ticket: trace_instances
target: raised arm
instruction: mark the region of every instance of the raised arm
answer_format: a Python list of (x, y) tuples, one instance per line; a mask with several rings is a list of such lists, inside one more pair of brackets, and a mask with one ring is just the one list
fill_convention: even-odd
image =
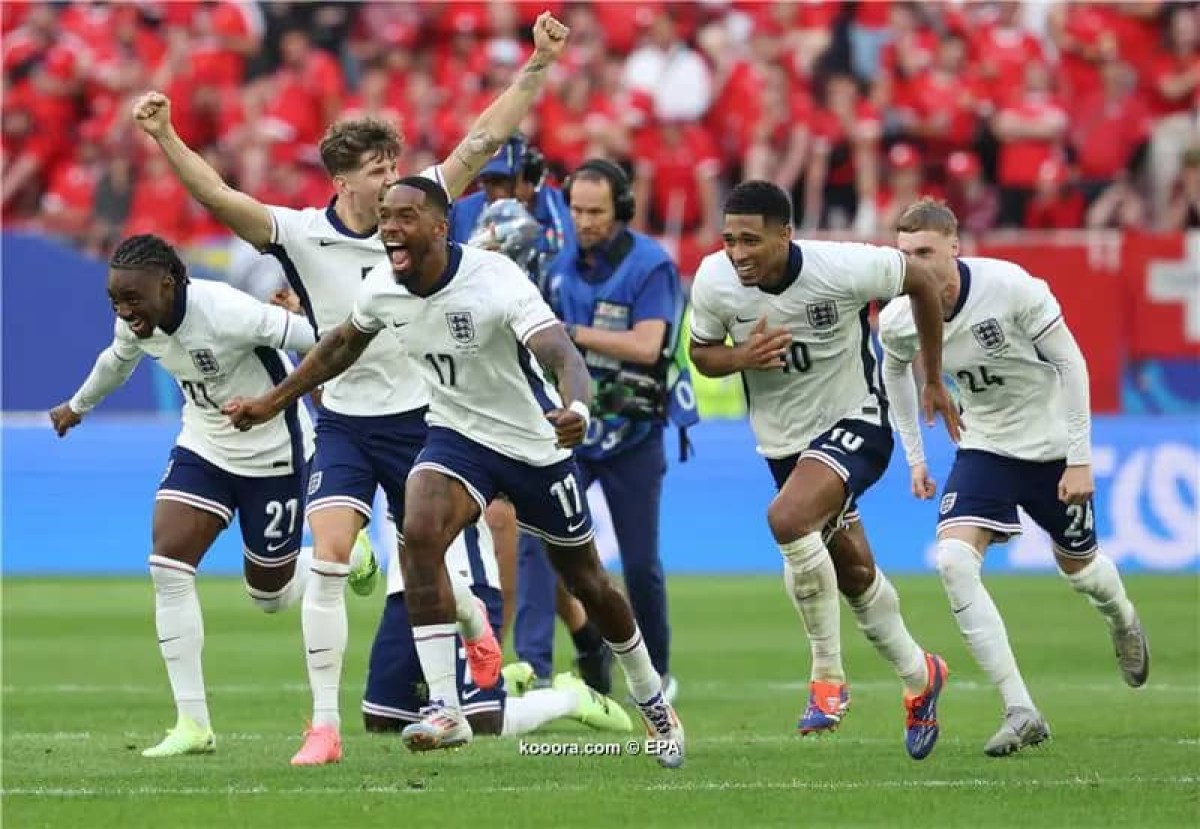
[(441, 173), (450, 198), (456, 198), (464, 192), (490, 158), (518, 127), (521, 121), (528, 113), (545, 83), (548, 69), (563, 51), (570, 29), (547, 12), (543, 12), (537, 19), (533, 27), (535, 51), (507, 89), (497, 97), (477, 119), (461, 142), (440, 165)]
[(541, 365), (554, 375), (560, 395), (563, 401), (563, 407), (547, 413), (547, 418), (555, 427), (560, 448), (571, 448), (581, 444), (585, 438), (590, 418), (590, 406), (592, 399), (592, 386), (591, 377), (580, 353), (560, 323), (554, 323), (540, 328), (528, 337), (524, 344), (533, 354)]
[(301, 397), (342, 373), (356, 361), (377, 334), (365, 332), (348, 320), (339, 326), (323, 334), (314, 349), (308, 353), (298, 367), (268, 393), (252, 400), (234, 399), (221, 408), (239, 430), (245, 431), (255, 425), (267, 422)]
[(170, 98), (159, 92), (147, 92), (134, 103), (133, 115), (139, 127), (156, 141), (179, 180), (193, 197), (224, 225), (255, 248), (261, 250), (271, 243), (273, 234), (273, 221), (269, 210), (255, 199), (230, 187), (204, 159), (181, 140), (170, 121)]

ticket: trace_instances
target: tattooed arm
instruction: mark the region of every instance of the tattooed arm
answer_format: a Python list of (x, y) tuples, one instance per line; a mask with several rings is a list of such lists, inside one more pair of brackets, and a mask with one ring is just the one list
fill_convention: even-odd
[(255, 425), (267, 422), (304, 395), (312, 391), (327, 381), (341, 374), (355, 362), (377, 334), (362, 331), (348, 320), (336, 328), (322, 335), (315, 348), (309, 352), (299, 366), (278, 385), (262, 396), (249, 400), (237, 398), (223, 406), (222, 410), (239, 430), (244, 431)]
[(570, 29), (547, 12), (543, 12), (533, 26), (535, 51), (507, 89), (492, 102), (473, 124), (465, 137), (448, 158), (441, 162), (440, 168), (447, 191), (452, 199), (462, 194), (485, 164), (517, 128), (530, 109), (544, 85), (549, 67), (563, 51)]
[(547, 412), (546, 418), (555, 426), (560, 448), (571, 448), (583, 442), (590, 418), (589, 409), (592, 398), (592, 382), (589, 372), (577, 347), (572, 342), (561, 324), (555, 323), (542, 328), (528, 338), (525, 343), (541, 365), (554, 375), (564, 407)]

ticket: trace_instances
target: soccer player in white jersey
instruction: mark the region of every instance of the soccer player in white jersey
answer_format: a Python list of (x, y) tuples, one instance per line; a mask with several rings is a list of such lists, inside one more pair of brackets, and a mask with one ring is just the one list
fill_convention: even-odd
[[(520, 736), (562, 717), (575, 720), (598, 730), (621, 733), (633, 730), (630, 718), (619, 704), (588, 687), (582, 679), (570, 673), (559, 674), (546, 687), (524, 692), (513, 685), (530, 685), (534, 674), (528, 663), (517, 663), (505, 671), (506, 679), (492, 688), (480, 688), (473, 680), (460, 639), (457, 647), (456, 680), (463, 711), (475, 735)], [(404, 579), (397, 549), (390, 550), (387, 574), (387, 599), (372, 647), (362, 709), (365, 730), (375, 733), (394, 733), (421, 719), (420, 709), (428, 703), (426, 684), (409, 619)], [(452, 543), (446, 554), (446, 567), (469, 584), (474, 595), (485, 604), (492, 624), (499, 629), (503, 612), (500, 571), (491, 537), (485, 524), (466, 528)], [(507, 678), (514, 669), (524, 682), (509, 684)]]
[(291, 364), (281, 349), (306, 351), (316, 342), (308, 320), (258, 301), (223, 283), (188, 280), (184, 264), (166, 241), (145, 234), (123, 240), (109, 262), (108, 293), (117, 316), (112, 344), (99, 355), (92, 372), (71, 399), (50, 411), (51, 422), (60, 437), (129, 378), (143, 356), (148, 354), (176, 379), (183, 393), (182, 427), (156, 494), (149, 565), (155, 591), (156, 631), (177, 707), (177, 722), (161, 743), (142, 752), (147, 758), (211, 752), (215, 749), (202, 672), (203, 622), (195, 584), (196, 569), (210, 546), (237, 514), (244, 545), (244, 577), (249, 598), (264, 612), (274, 613), (301, 598), (309, 577), (309, 562), (300, 559), (304, 489), (313, 441), (311, 422), (303, 405), (289, 405), (257, 432), (242, 433), (233, 428), (219, 408), (233, 397), (263, 393), (284, 377)]
[[(397, 523), (404, 512), (404, 480), (425, 440), (428, 392), (417, 370), (389, 336), (376, 340), (358, 364), (323, 390), (316, 454), (308, 490), (307, 517), (313, 532), (316, 559), (322, 563), (303, 604), (302, 619), (313, 704), (312, 724), (292, 762), (297, 766), (337, 762), (342, 756), (338, 702), (342, 662), (348, 636), (343, 584), (353, 573), (347, 563), (358, 532), (370, 517), (375, 488), (382, 485)], [(245, 241), (277, 257), (321, 338), (349, 317), (356, 290), (369, 269), (383, 259), (376, 224), (377, 197), (384, 182), (393, 177), (402, 142), (392, 126), (369, 118), (333, 124), (321, 144), (321, 156), (336, 189), (336, 197), (327, 208), (300, 210), (265, 206), (227, 186), (209, 165), (181, 141), (170, 124), (168, 99), (159, 93), (147, 93), (134, 106), (138, 124), (157, 141), (181, 182), (195, 198)], [(526, 115), (544, 83), (547, 68), (563, 50), (569, 29), (545, 12), (533, 25), (534, 52), (508, 89), (484, 111), (449, 158), (427, 171), (453, 195), (461, 193)], [(486, 617), (464, 584), (454, 580), (458, 611), (475, 679), (488, 687), (499, 680), (502, 653)]]
[[(588, 424), (591, 383), (585, 364), (561, 324), (520, 268), (501, 254), (461, 246), (448, 240), (448, 195), (435, 181), (415, 175), (385, 186), (380, 203), (380, 235), (389, 258), (372, 270), (362, 284), (351, 319), (325, 335), (293, 375), (265, 397), (229, 406), (234, 422), (246, 428), (265, 421), (291, 402), (349, 367), (377, 337), (394, 337), (421, 367), (431, 387), (430, 436), (408, 479), (402, 563), (416, 647), (427, 683), (429, 702), (418, 721), (404, 729), (403, 738), (413, 751), (467, 744), (474, 734), (463, 712), (455, 681), (454, 603), (444, 560), (451, 539), (476, 520), (497, 491), (508, 495), (522, 528), (540, 537), (568, 589), (582, 602), (625, 671), (629, 687), (651, 735), (670, 746), (657, 760), (668, 768), (682, 765), (684, 734), (624, 597), (608, 582), (594, 547), (592, 521), (570, 450), (582, 442)], [(558, 391), (546, 381), (546, 370), (557, 378)]]
[[(810, 696), (797, 727), (802, 734), (836, 730), (850, 703), (841, 657), (838, 588), (845, 594), (866, 637), (895, 668), (905, 686), (906, 748), (915, 760), (927, 756), (937, 741), (936, 703), (948, 673), (943, 659), (920, 648), (904, 626), (896, 591), (875, 564), (856, 507), (856, 499), (884, 474), (893, 448), (886, 401), (878, 381), (868, 319), (869, 303), (908, 293), (918, 310), (923, 344), (940, 343), (941, 321), (935, 278), (929, 264), (908, 261), (896, 250), (855, 243), (800, 241), (791, 239), (791, 206), (785, 192), (766, 181), (748, 181), (733, 188), (724, 206), (724, 250), (704, 258), (693, 283), (690, 354), (700, 373), (714, 377), (742, 373), (758, 450), (766, 459), (778, 490), (766, 517), (783, 557), (785, 586), (806, 628), (812, 652)], [(953, 434), (957, 415), (940, 380), (940, 352), (932, 347), (925, 355), (933, 382), (924, 389), (927, 411), (940, 410)]]
[[(1016, 663), (1001, 615), (981, 580), (981, 564), (988, 547), (1020, 532), (1018, 505), (1052, 537), (1057, 566), (1074, 589), (1088, 598), (1108, 624), (1123, 679), (1133, 688), (1145, 684), (1150, 669), (1147, 639), (1113, 562), (1098, 549), (1094, 528), (1087, 365), (1047, 284), (1011, 261), (958, 256), (957, 218), (945, 204), (926, 198), (905, 209), (897, 224), (899, 249), (949, 275), (940, 292), (945, 315), (943, 370), (957, 382), (966, 428), (940, 502), (937, 530), (937, 564), (954, 616), (973, 656), (1002, 694), (1005, 712), (1001, 728), (984, 744), (987, 755), (1004, 756), (1049, 738), (1049, 729), (1033, 702)], [(884, 377), (911, 473), (912, 492), (920, 499), (932, 499), (937, 489), (924, 458), (910, 368), (918, 347), (910, 305), (902, 299), (888, 306), (879, 319), (885, 356)]]

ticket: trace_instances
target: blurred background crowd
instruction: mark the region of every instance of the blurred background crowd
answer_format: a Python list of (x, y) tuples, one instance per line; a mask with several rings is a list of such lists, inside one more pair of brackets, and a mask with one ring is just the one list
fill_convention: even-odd
[(720, 199), (732, 181), (768, 177), (792, 192), (800, 228), (884, 235), (900, 208), (923, 192), (945, 197), (970, 234), (999, 227), (1180, 229), (1200, 226), (1200, 5), (1195, 3), (925, 2), (477, 2), (261, 3), (211, 0), (204, 2), (3, 3), (3, 220), (6, 227), (32, 227), (101, 254), (121, 235), (152, 231), (187, 246), (227, 235), (184, 192), (130, 122), (129, 105), (136, 94), (155, 87), (172, 97), (177, 130), (234, 184), (263, 201), (297, 207), (323, 204), (332, 194), (314, 148), (328, 122), (342, 115), (378, 112), (400, 123), (407, 144), (403, 167), (417, 169), (448, 154), (476, 114), (504, 87), (530, 51), (529, 25), (547, 7), (573, 28), (570, 49), (524, 129), (558, 176), (593, 154), (616, 159), (633, 171), (639, 207), (635, 228), (674, 239), (683, 269), (718, 244)]

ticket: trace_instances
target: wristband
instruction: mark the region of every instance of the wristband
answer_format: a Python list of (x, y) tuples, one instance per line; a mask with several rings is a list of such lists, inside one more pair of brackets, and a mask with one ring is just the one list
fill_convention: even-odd
[(590, 423), (591, 416), (590, 414), (590, 410), (587, 404), (580, 400), (574, 400), (569, 404), (568, 409), (575, 412), (583, 417), (585, 421), (585, 429)]

